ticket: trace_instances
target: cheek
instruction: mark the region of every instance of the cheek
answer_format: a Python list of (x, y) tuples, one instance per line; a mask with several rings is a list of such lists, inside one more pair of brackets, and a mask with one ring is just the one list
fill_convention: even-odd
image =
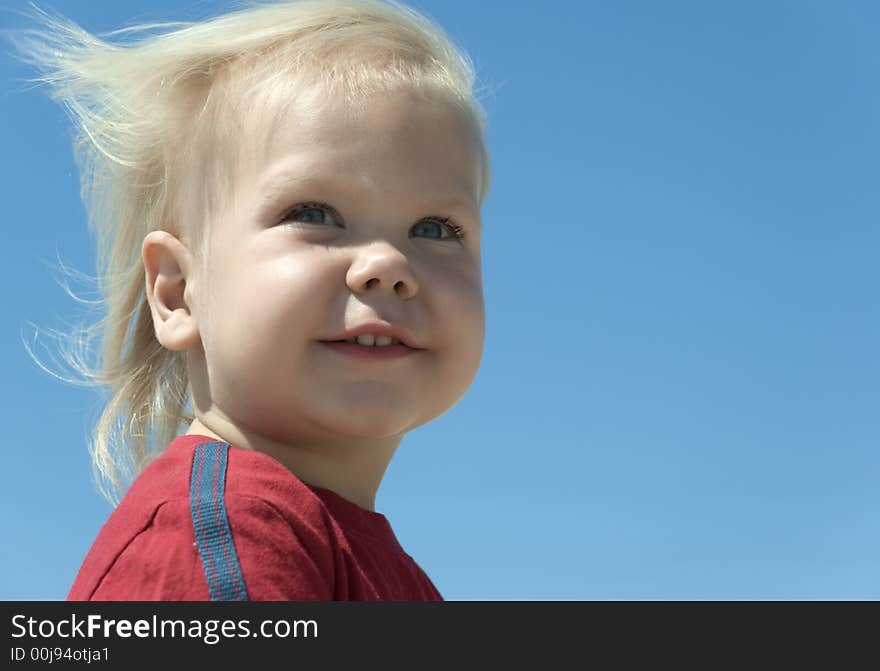
[(451, 344), (458, 342), (460, 347), (477, 348), (482, 349), (485, 329), (485, 310), (481, 278), (478, 270), (467, 273), (448, 274), (439, 313), (448, 316), (445, 320), (449, 325), (445, 330)]
[(208, 341), (225, 348), (231, 348), (243, 354), (269, 356), (282, 353), (285, 345), (303, 339), (311, 339), (319, 336), (321, 299), (320, 290), (325, 284), (313, 266), (303, 261), (296, 262), (288, 257), (249, 263), (242, 258), (235, 265), (231, 263), (221, 269), (215, 269), (208, 311)]

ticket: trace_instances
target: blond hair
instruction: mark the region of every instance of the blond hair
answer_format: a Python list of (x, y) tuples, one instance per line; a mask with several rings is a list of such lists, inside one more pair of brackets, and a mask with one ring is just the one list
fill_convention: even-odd
[[(40, 70), (40, 76), (27, 81), (49, 84), (52, 98), (63, 103), (75, 125), (74, 154), (80, 172), (81, 194), (97, 244), (97, 283), (106, 314), (92, 324), (62, 335), (64, 360), (84, 379), (66, 381), (105, 388), (109, 394), (88, 440), (98, 490), (114, 505), (134, 478), (193, 419), (184, 352), (166, 350), (157, 341), (146, 295), (140, 243), (148, 232), (159, 229), (205, 241), (200, 229), (184, 229), (181, 222), (205, 222), (220, 208), (236, 163), (234, 143), (223, 140), (241, 137), (244, 112), (258, 100), (269, 100), (280, 109), (296, 100), (295, 90), (306, 84), (322, 84), (354, 106), (372, 94), (403, 86), (426, 93), (438, 91), (472, 118), (481, 138), (483, 169), (480, 204), (488, 191), (489, 163), (484, 141), (485, 115), (474, 90), (475, 76), (472, 60), (430, 19), (393, 0), (298, 0), (247, 4), (235, 11), (206, 21), (144, 24), (111, 32), (105, 36), (161, 29), (159, 34), (128, 44), (115, 44), (99, 39), (63, 17), (53, 18), (32, 4), (43, 29), (7, 34), (22, 58)], [(95, 368), (86, 363), (84, 354), (97, 338), (102, 358)], [(188, 212), (196, 202), (201, 212)]]

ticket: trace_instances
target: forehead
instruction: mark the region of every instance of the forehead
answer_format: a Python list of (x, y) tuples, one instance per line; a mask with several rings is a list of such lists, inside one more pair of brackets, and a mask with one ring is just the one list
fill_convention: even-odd
[(352, 106), (320, 87), (314, 86), (302, 92), (295, 102), (279, 101), (252, 106), (244, 133), (240, 181), (261, 194), (282, 188), (287, 180), (308, 179), (357, 183), (367, 189), (404, 193), (429, 190), (476, 203), (479, 197), (481, 142), (478, 127), (459, 107), (437, 95), (426, 97), (407, 90), (371, 96)]

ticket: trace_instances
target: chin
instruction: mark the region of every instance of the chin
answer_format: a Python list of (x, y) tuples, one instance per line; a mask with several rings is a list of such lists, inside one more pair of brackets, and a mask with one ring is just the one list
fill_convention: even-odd
[(420, 425), (419, 418), (407, 407), (396, 406), (391, 409), (386, 404), (367, 401), (349, 404), (340, 403), (325, 413), (320, 423), (329, 431), (338, 435), (362, 438), (389, 438), (402, 435), (416, 426)]

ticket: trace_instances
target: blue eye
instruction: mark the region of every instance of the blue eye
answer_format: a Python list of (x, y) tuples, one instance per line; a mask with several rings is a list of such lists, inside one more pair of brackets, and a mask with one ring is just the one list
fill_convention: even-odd
[[(286, 221), (292, 217), (301, 217), (305, 213), (317, 213), (327, 215), (327, 210), (321, 207), (313, 207), (310, 205), (306, 207), (298, 206), (290, 212), (285, 215), (283, 221)], [(311, 220), (309, 221), (301, 222), (308, 224), (321, 224), (320, 218), (317, 219), (313, 216), (311, 216), (306, 218)]]
[[(441, 231), (441, 237), (436, 239), (461, 239), (465, 236), (463, 229), (447, 217), (433, 217), (421, 221), (416, 224), (416, 228), (420, 228), (424, 224), (433, 224), (438, 225), (437, 230)], [(450, 231), (451, 238), (442, 238), (442, 230)]]
[(318, 213), (323, 215), (326, 220), (326, 214), (331, 213), (335, 215), (335, 210), (331, 207), (322, 203), (300, 203), (289, 210), (281, 217), (281, 222), (292, 221), (294, 217), (300, 218), (305, 213), (311, 213), (306, 217), (308, 221), (301, 221), (298, 223), (323, 223), (320, 217), (315, 217), (312, 213)]
[[(333, 218), (339, 220), (336, 210), (327, 204), (314, 202), (300, 203), (285, 213), (280, 222), (290, 221), (295, 217), (302, 217), (305, 212), (307, 221), (298, 220), (297, 223), (316, 224), (325, 223), (327, 213), (332, 214)], [(424, 224), (435, 224), (440, 233), (440, 237), (428, 236), (441, 240), (459, 240), (465, 237), (465, 231), (449, 217), (434, 216), (425, 218), (416, 224), (415, 229), (425, 231)], [(450, 233), (448, 237), (441, 236), (444, 230)], [(316, 212), (318, 216), (314, 217)], [(432, 230), (429, 226), (428, 230)]]
[[(301, 216), (305, 213), (310, 213), (308, 212), (326, 214), (326, 211), (320, 208), (312, 207), (307, 207), (299, 210), (294, 214), (297, 216)], [(317, 222), (313, 219), (307, 223), (321, 223)]]

